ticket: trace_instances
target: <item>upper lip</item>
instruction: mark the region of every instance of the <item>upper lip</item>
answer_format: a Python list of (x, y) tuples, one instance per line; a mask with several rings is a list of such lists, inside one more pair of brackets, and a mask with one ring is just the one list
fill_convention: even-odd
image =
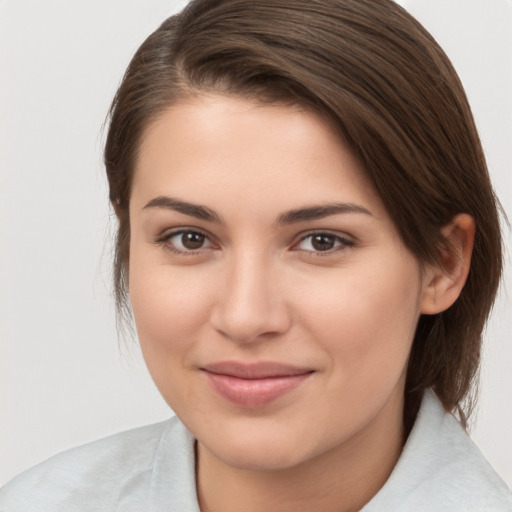
[(286, 377), (310, 373), (314, 370), (310, 368), (300, 367), (274, 362), (245, 363), (232, 361), (225, 361), (208, 364), (200, 368), (211, 373), (230, 376), (245, 379), (259, 379), (277, 377)]

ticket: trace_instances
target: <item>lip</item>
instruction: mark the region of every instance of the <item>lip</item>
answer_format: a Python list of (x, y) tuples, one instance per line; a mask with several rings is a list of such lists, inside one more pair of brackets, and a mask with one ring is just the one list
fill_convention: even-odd
[(251, 408), (263, 406), (275, 400), (296, 388), (312, 375), (313, 370), (309, 368), (302, 368), (274, 362), (266, 362), (247, 364), (236, 362), (220, 362), (207, 365), (201, 368), (213, 389), (224, 398), (236, 405)]

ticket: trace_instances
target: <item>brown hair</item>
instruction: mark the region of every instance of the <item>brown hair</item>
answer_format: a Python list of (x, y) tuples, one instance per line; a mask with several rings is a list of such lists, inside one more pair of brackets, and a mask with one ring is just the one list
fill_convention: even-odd
[(420, 317), (412, 349), (407, 375), (405, 418), (407, 425), (413, 420), (424, 390), (432, 386), (447, 409), (460, 412), (463, 425), (471, 407), (479, 363), (482, 332), (498, 287), (502, 266), (501, 242), (498, 209), (486, 167), (483, 152), (464, 90), (449, 60), (428, 32), (411, 16), (390, 0), (194, 0), (179, 14), (166, 20), (140, 47), (131, 62), (112, 104), (105, 153), (105, 162), (110, 188), (110, 198), (119, 218), (115, 258), (115, 292), (120, 313), (127, 307), (127, 274), (130, 228), (128, 211), (131, 183), (141, 138), (148, 124), (176, 101), (204, 91), (235, 95), (257, 101), (298, 103), (329, 119), (355, 154), (359, 157), (408, 248), (424, 263), (438, 261), (444, 241), (439, 229), (459, 213), (469, 213), (476, 222), (476, 237), (470, 273), (462, 293), (454, 305), (442, 314)]

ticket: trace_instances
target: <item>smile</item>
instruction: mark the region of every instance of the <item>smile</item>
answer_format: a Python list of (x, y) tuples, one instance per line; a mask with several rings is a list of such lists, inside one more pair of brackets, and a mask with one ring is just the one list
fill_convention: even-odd
[(238, 406), (251, 408), (263, 406), (273, 401), (296, 388), (306, 380), (314, 371), (310, 369), (298, 368), (277, 363), (263, 363), (249, 365), (229, 362), (208, 365), (201, 369), (206, 376), (209, 383), (216, 392), (225, 399)]

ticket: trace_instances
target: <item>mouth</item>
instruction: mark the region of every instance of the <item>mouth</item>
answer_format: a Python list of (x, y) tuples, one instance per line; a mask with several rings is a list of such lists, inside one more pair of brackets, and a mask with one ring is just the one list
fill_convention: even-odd
[(201, 368), (213, 390), (223, 398), (238, 406), (252, 408), (263, 406), (290, 392), (299, 386), (313, 374), (314, 370), (307, 368), (303, 368), (272, 362), (266, 362), (251, 364), (244, 364), (236, 362), (222, 362), (207, 365)]

